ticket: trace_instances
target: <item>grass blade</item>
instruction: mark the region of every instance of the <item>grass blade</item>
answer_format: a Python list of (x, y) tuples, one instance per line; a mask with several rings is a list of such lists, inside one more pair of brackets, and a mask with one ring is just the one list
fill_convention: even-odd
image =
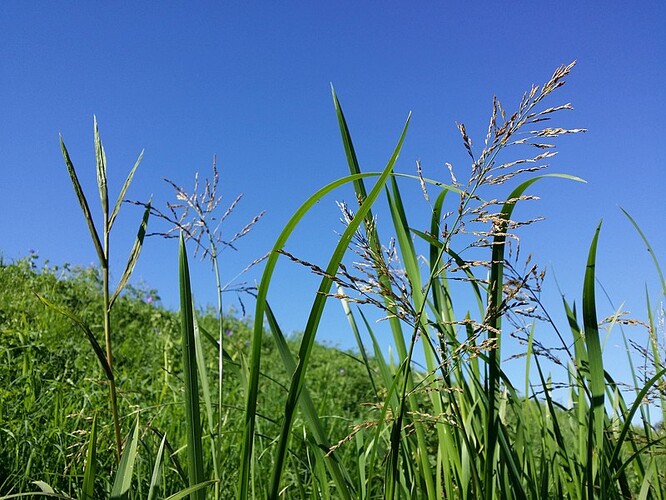
[[(239, 480), (239, 499), (247, 499), (249, 492), (250, 463), (252, 459), (256, 411), (261, 363), (261, 341), (263, 334), (263, 328), (262, 321), (255, 321), (252, 337), (249, 370), (249, 378), (247, 382), (245, 420), (245, 424)], [(277, 263), (279, 253), (300, 221), (311, 208), (323, 197), (336, 189), (361, 177), (377, 176), (382, 174), (376, 173), (365, 173), (349, 176), (336, 180), (325, 186), (312, 195), (302, 204), (283, 229), (267, 259), (257, 293), (255, 312), (255, 318), (262, 318), (266, 315), (267, 296), (269, 285)]]
[[(188, 261), (183, 234), (181, 232), (179, 246), (179, 276), (180, 288), (183, 365), (183, 374), (185, 381), (184, 401), (185, 405), (189, 486), (194, 486), (204, 481), (202, 435), (199, 400), (196, 352), (194, 333), (194, 319)], [(205, 498), (205, 491), (197, 490), (190, 495), (192, 500)]]
[[(353, 492), (352, 484), (348, 474), (335, 453), (325, 456), (324, 452), (330, 451), (330, 444), (323, 426), (318, 416), (317, 411), (308, 390), (304, 387), (299, 402), (304, 419), (309, 428), (316, 445), (318, 461), (324, 461), (338, 489), (338, 495), (343, 498), (350, 499)], [(280, 327), (269, 305), (267, 303), (267, 322), (271, 330), (287, 373), (293, 374), (296, 368), (296, 364)]]
[(94, 116), (94, 139), (96, 158), (97, 181), (103, 215), (105, 229), (108, 233), (108, 193), (107, 178), (106, 157), (100, 136), (96, 116)]
[(65, 145), (61, 135), (60, 137), (60, 144), (62, 153), (74, 190), (87, 223), (92, 240), (100, 262), (105, 263), (106, 259), (99, 235), (96, 229), (88, 203), (77, 176), (75, 169)]
[(82, 494), (83, 499), (90, 500), (94, 498), (94, 486), (96, 474), (97, 460), (97, 428), (96, 417), (94, 417), (90, 434), (84, 476)]
[(284, 468), (287, 446), (297, 403), (302, 390), (310, 354), (327, 297), (333, 282), (331, 278), (335, 274), (353, 236), (368, 213), (371, 207), (381, 192), (392, 171), (403, 144), (408, 128), (410, 119), (408, 117), (396, 146), (382, 174), (368, 196), (359, 208), (355, 218), (350, 222), (340, 239), (329, 261), (309, 315), (308, 321), (302, 339), (298, 357), (299, 361), (291, 381), (290, 389), (285, 407), (285, 416), (276, 454), (271, 490), (271, 495), (276, 499), (278, 495), (280, 479)]
[(151, 201), (149, 201), (146, 206), (135, 241), (129, 255), (126, 267), (111, 298), (109, 307), (111, 307), (126, 285), (131, 275), (138, 260), (142, 247), (147, 228), (148, 221), (150, 216), (151, 205)]
[(110, 231), (116, 218), (118, 214), (125, 195), (133, 179), (135, 173), (143, 157), (144, 151), (141, 152), (133, 167), (129, 173), (122, 187), (118, 197), (115, 205), (109, 219), (109, 231)]
[(156, 457), (151, 478), (147, 500), (154, 500), (158, 492), (159, 486), (161, 466), (165, 447), (166, 437), (165, 434), (162, 438)]
[(165, 500), (179, 500), (189, 495), (192, 499), (192, 494), (196, 493), (199, 494), (203, 493), (202, 497), (205, 498), (205, 493), (204, 488), (206, 488), (215, 482), (214, 480), (209, 480), (193, 486), (191, 486), (177, 493), (166, 498)]
[(589, 366), (589, 376), (591, 395), (591, 409), (594, 426), (595, 444), (602, 453), (604, 417), (605, 385), (602, 355), (596, 309), (595, 286), (595, 272), (597, 244), (601, 228), (601, 223), (599, 223), (591, 244), (588, 257), (583, 290), (583, 319)]
[(137, 417), (136, 423), (127, 439), (125, 447), (123, 451), (118, 469), (114, 481), (111, 493), (110, 500), (124, 500), (128, 498), (132, 480), (133, 470), (137, 454), (139, 431), (139, 421)]
[(106, 375), (108, 380), (113, 380), (114, 377), (111, 369), (107, 361), (106, 354), (98, 342), (93, 332), (82, 319), (72, 312), (53, 303), (44, 297), (36, 293), (35, 294), (38, 299), (48, 307), (73, 321), (84, 332), (90, 343)]

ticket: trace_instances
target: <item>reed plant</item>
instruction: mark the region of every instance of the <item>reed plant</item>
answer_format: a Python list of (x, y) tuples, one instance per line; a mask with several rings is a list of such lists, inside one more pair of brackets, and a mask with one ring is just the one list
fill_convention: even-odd
[(112, 291), (110, 280), (110, 234), (119, 212), (125, 196), (143, 156), (142, 151), (129, 173), (122, 187), (114, 205), (110, 208), (107, 181), (107, 165), (106, 154), (100, 136), (96, 116), (94, 122), (94, 140), (96, 163), (97, 181), (102, 213), (102, 232), (98, 230), (75, 168), (62, 137), (60, 137), (60, 146), (67, 170), (91, 237), (97, 255), (102, 277), (103, 300), (102, 304), (104, 345), (106, 349), (102, 349), (92, 328), (73, 311), (62, 308), (40, 296), (41, 300), (50, 307), (71, 319), (86, 335), (100, 364), (105, 372), (109, 386), (109, 399), (118, 460), (121, 458), (122, 443), (116, 385), (113, 367), (111, 314), (113, 307), (129, 280), (140, 255), (150, 213), (149, 203), (142, 217), (134, 244), (130, 251), (125, 267), (116, 286)]

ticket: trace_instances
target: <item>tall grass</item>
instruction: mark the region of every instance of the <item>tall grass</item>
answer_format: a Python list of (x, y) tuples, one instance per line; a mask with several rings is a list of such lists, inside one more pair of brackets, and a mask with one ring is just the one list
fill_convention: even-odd
[[(218, 244), (225, 248), (250, 230), (258, 216), (228, 241), (220, 238), (216, 230), (236, 203), (219, 219), (215, 219), (217, 172), (201, 193), (188, 194), (175, 184), (178, 202), (162, 213), (147, 202), (137, 242), (115, 293), (110, 294), (108, 280), (108, 235), (136, 166), (132, 171), (110, 216), (106, 200), (106, 161), (95, 125), (98, 181), (105, 224), (100, 238), (64, 144), (65, 161), (100, 258), (106, 354), (81, 315), (42, 298), (85, 332), (108, 379), (119, 466), (114, 473), (99, 467), (100, 418), (94, 418), (85, 442), (85, 467), (68, 488), (38, 482), (44, 496), (92, 496), (99, 490), (112, 497), (227, 498), (577, 498), (665, 498), (663, 417), (666, 370), (658, 336), (666, 290), (659, 262), (639, 224), (625, 212), (653, 258), (661, 288), (656, 303), (647, 292), (647, 321), (641, 322), (616, 314), (605, 322), (598, 317), (597, 251), (604, 246), (601, 223), (590, 238), (587, 265), (582, 270), (581, 314), (576, 304), (563, 298), (561, 310), (548, 310), (539, 299), (545, 273), (529, 258), (520, 258), (520, 228), (538, 219), (518, 220), (515, 207), (533, 202), (530, 192), (536, 182), (582, 181), (573, 175), (545, 173), (558, 137), (585, 131), (544, 125), (573, 106), (546, 104), (574, 68), (572, 64), (558, 68), (545, 84), (526, 91), (514, 113), (507, 113), (497, 98), (493, 100), (487, 134), (477, 151), (463, 124), (457, 125), (471, 165), (464, 176), (450, 164), (447, 180), (426, 177), (419, 163), (415, 176), (394, 172), (409, 128), (409, 116), (382, 171), (365, 173), (357, 156), (349, 126), (334, 90), (333, 100), (349, 173), (312, 194), (289, 220), (269, 252), (256, 293), (254, 320), (244, 339), (225, 336), (229, 318), (223, 317)], [(183, 357), (173, 374), (167, 373), (154, 417), (148, 404), (139, 407), (122, 456), (111, 351), (111, 313), (136, 261), (150, 212), (172, 225), (165, 235), (179, 235), (180, 339), (175, 342)], [(345, 228), (325, 264), (307, 262), (284, 249), (292, 234), (321, 198), (352, 186), (358, 206), (339, 203)], [(295, 261), (321, 278), (302, 333), (296, 340), (286, 338), (270, 303), (275, 269), (284, 259)], [(186, 239), (212, 260), (219, 301), (212, 316), (197, 312), (190, 283)], [(339, 300), (358, 345), (356, 353), (338, 357), (316, 344), (326, 302)], [(619, 327), (628, 347), (633, 391), (627, 391), (605, 363), (602, 336)], [(417, 183), (427, 203), (426, 218), (413, 223), (415, 207), (402, 196), (406, 184)], [(507, 356), (519, 344), (526, 378), (514, 381), (507, 369)], [(646, 345), (627, 341), (624, 328), (645, 328)], [(649, 400), (660, 405), (662, 424), (655, 424)], [(385, 356), (383, 333), (390, 330), (393, 347)], [(172, 359), (170, 344), (164, 343), (164, 359)], [(344, 373), (355, 373), (346, 386)], [(372, 323), (378, 312), (385, 322)], [(163, 376), (153, 372), (156, 386)], [(636, 367), (636, 353), (644, 371)], [(218, 336), (207, 333), (211, 324)]]
[[(88, 338), (98, 359), (106, 374), (109, 386), (109, 398), (114, 427), (117, 456), (120, 461), (122, 445), (116, 385), (113, 369), (111, 315), (114, 305), (130, 278), (140, 254), (150, 213), (149, 204), (144, 212), (134, 244), (127, 260), (126, 266), (114, 291), (111, 294), (110, 273), (110, 234), (126, 193), (143, 156), (142, 152), (127, 176), (115, 203), (110, 212), (107, 179), (107, 167), (106, 154), (100, 136), (96, 118), (94, 118), (94, 139), (96, 162), (97, 181), (102, 213), (102, 232), (98, 231), (87, 200), (79, 180), (73, 163), (61, 136), (60, 144), (66, 167), (96, 251), (102, 275), (104, 334), (105, 353), (101, 349), (92, 329), (72, 311), (57, 309), (63, 314), (70, 318), (81, 328)], [(42, 298), (45, 303), (54, 308), (58, 307)]]

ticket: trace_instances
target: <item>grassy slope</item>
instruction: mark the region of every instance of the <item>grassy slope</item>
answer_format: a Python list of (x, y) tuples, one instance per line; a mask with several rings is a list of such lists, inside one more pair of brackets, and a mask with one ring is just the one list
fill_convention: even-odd
[[(102, 483), (115, 468), (113, 434), (104, 376), (83, 334), (67, 319), (49, 310), (33, 294), (33, 290), (76, 312), (100, 332), (100, 276), (94, 269), (44, 267), (38, 270), (33, 259), (27, 259), (13, 264), (0, 266), (0, 494), (33, 491), (30, 481), (44, 480), (57, 490), (76, 496), (81, 487), (86, 449), (93, 416), (97, 416), (99, 430), (97, 459), (99, 471), (97, 489), (102, 497), (111, 485)], [(159, 440), (154, 430), (164, 433), (175, 451), (185, 445), (178, 315), (155, 305), (157, 293), (149, 290), (130, 288), (116, 306), (113, 319), (116, 333), (114, 357), (124, 435), (128, 432), (136, 412), (140, 412), (141, 442), (147, 452), (140, 453), (138, 476), (149, 480)], [(353, 358), (332, 348), (316, 345), (308, 385), (321, 416), (326, 420), (332, 443), (347, 436), (351, 424), (360, 420), (363, 407), (357, 403), (371, 401), (371, 389), (364, 367)], [(240, 362), (249, 352), (250, 325), (248, 321), (228, 318), (225, 347), (234, 362), (228, 364), (224, 400), (227, 411), (221, 459), (225, 473), (222, 490), (229, 494), (234, 486), (242, 428), (243, 376)], [(263, 346), (265, 358), (260, 411), (263, 416), (275, 416), (281, 412), (288, 381), (272, 341), (267, 336)], [(307, 457), (307, 445), (294, 441), (293, 472), (299, 471), (305, 490), (310, 479), (306, 466), (297, 462)], [(166, 492), (184, 488), (178, 473), (165, 472)], [(274, 436), (280, 429), (269, 419), (260, 417), (258, 425), (262, 434)], [(201, 324), (215, 332), (215, 318), (202, 314)], [(181, 449), (167, 467), (177, 469), (185, 459)], [(209, 370), (214, 374), (216, 359), (212, 344)], [(136, 484), (138, 497), (146, 496), (147, 485)]]

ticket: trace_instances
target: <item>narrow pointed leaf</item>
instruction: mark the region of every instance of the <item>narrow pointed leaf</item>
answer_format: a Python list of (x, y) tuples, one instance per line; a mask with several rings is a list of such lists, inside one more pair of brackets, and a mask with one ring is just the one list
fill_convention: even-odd
[(588, 257), (583, 290), (583, 319), (585, 335), (585, 342), (587, 349), (589, 365), (589, 377), (591, 393), (591, 410), (594, 423), (594, 433), (596, 441), (595, 445), (601, 453), (603, 441), (605, 387), (603, 362), (596, 309), (595, 286), (596, 282), (595, 277), (597, 243), (601, 228), (601, 223), (599, 223), (591, 244)]
[(136, 238), (127, 261), (126, 267), (110, 300), (109, 310), (110, 309), (126, 285), (131, 275), (138, 260), (142, 247), (146, 232), (151, 209), (151, 201), (149, 201), (144, 211), (143, 217), (138, 230)]
[(201, 498), (205, 498), (205, 493), (204, 489), (211, 485), (216, 481), (213, 480), (207, 480), (209, 481), (202, 482), (196, 485), (187, 488), (177, 493), (166, 498), (165, 500), (179, 500), (184, 498), (189, 495), (192, 499), (192, 494), (197, 493), (195, 494), (200, 495)]
[(277, 499), (281, 476), (284, 468), (287, 446), (297, 403), (303, 387), (306, 372), (312, 347), (328, 294), (333, 283), (331, 276), (335, 274), (353, 236), (377, 199), (390, 175), (400, 152), (409, 126), (410, 118), (408, 117), (396, 146), (382, 174), (368, 196), (360, 206), (355, 218), (350, 222), (340, 239), (330, 259), (311, 308), (299, 351), (299, 361), (291, 381), (289, 393), (285, 407), (285, 414), (275, 460), (271, 490), (273, 497)]
[(84, 332), (90, 343), (109, 381), (113, 379), (113, 374), (106, 358), (106, 354), (98, 342), (93, 332), (81, 318), (72, 312), (53, 303), (44, 297), (36, 293), (35, 294), (38, 299), (48, 307), (73, 321)]
[(133, 167), (129, 173), (122, 187), (112, 212), (110, 216), (109, 223), (109, 231), (110, 231), (116, 218), (118, 214), (126, 193), (133, 179), (135, 173), (143, 157), (144, 151), (141, 152)]
[(166, 434), (162, 438), (157, 454), (155, 458), (155, 462), (151, 478), (147, 500), (153, 500), (155, 499), (159, 489), (160, 477), (161, 466), (164, 453), (166, 438)]
[(90, 500), (94, 499), (94, 486), (96, 474), (97, 458), (96, 452), (97, 450), (97, 430), (96, 417), (94, 417), (90, 434), (87, 454), (82, 493), (83, 499)]
[[(194, 336), (194, 315), (192, 305), (192, 297), (188, 262), (184, 239), (181, 232), (179, 246), (179, 276), (180, 288), (182, 343), (183, 357), (183, 375), (185, 383), (184, 399), (185, 405), (189, 487), (194, 486), (204, 481), (202, 434), (199, 400), (196, 352)], [(206, 493), (202, 490), (197, 490), (190, 499), (204, 499)]]
[(134, 467), (137, 455), (138, 440), (139, 434), (139, 421), (137, 417), (136, 423), (127, 439), (126, 443), (114, 481), (111, 493), (110, 500), (124, 500), (128, 498), (131, 485)]
[(108, 191), (107, 180), (106, 157), (103, 145), (100, 136), (96, 117), (94, 117), (94, 138), (96, 158), (97, 181), (105, 227), (108, 228)]
[[(247, 379), (245, 424), (239, 480), (239, 499), (247, 499), (249, 494), (249, 483), (255, 428), (255, 422), (261, 359), (261, 344), (263, 333), (263, 326), (261, 321), (255, 321), (253, 332), (249, 365), (250, 369), (242, 368), (241, 373), (249, 372)], [(288, 222), (280, 234), (266, 262), (258, 290), (255, 311), (255, 318), (262, 318), (266, 313), (266, 300), (270, 281), (275, 269), (279, 255), (279, 250), (283, 248), (291, 234), (302, 219), (323, 197), (336, 189), (361, 177), (379, 176), (381, 173), (364, 173), (345, 177), (336, 180), (325, 186), (312, 195), (305, 201)], [(242, 378), (244, 385), (246, 380)]]
[(97, 232), (88, 203), (81, 186), (78, 177), (63, 140), (60, 136), (60, 145), (64, 160), (76, 195), (85, 218), (100, 262), (105, 265), (106, 261), (105, 255), (98, 232)]

